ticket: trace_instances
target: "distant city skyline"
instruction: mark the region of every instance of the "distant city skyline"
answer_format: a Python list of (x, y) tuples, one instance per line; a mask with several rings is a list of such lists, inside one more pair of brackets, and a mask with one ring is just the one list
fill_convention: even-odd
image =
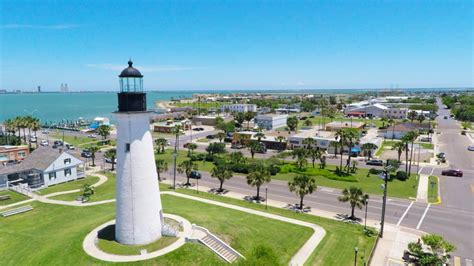
[(132, 5), (125, 1), (118, 1), (113, 3), (86, 1), (51, 2), (3, 1), (0, 5), (4, 12), (0, 21), (0, 90), (37, 91), (40, 85), (42, 92), (60, 91), (62, 84), (67, 83), (70, 91), (113, 91), (118, 89), (118, 75), (130, 57), (144, 75), (144, 88), (150, 91), (163, 90), (191, 90), (320, 89), (413, 88), (474, 87), (472, 1), (416, 1), (343, 2), (333, 1), (276, 2), (238, 1), (195, 1), (184, 4), (177, 2), (139, 2)]

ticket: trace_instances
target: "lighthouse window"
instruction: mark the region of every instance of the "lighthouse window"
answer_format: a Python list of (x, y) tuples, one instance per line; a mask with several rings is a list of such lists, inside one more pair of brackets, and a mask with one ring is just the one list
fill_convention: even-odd
[(126, 143), (125, 146), (125, 152), (129, 152), (130, 150), (130, 143)]

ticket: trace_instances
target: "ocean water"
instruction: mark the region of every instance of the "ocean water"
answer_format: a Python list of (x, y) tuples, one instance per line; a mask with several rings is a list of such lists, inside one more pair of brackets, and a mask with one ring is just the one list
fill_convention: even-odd
[[(0, 94), (0, 123), (6, 119), (29, 114), (39, 118), (43, 122), (58, 122), (62, 120), (75, 120), (80, 117), (90, 120), (98, 116), (110, 118), (113, 121), (112, 113), (117, 109), (117, 99), (116, 92), (71, 92), (69, 93), (31, 93), (9, 94)], [(237, 91), (231, 90), (195, 90), (191, 91), (155, 91), (147, 92), (147, 104), (149, 109), (154, 109), (156, 100), (169, 100), (173, 98), (190, 97), (195, 93), (234, 93), (238, 92), (243, 93), (287, 93), (288, 90), (241, 90)], [(294, 93), (334, 94), (339, 93), (353, 94), (371, 91), (378, 91), (374, 89), (361, 90), (349, 89), (334, 89), (302, 90), (289, 90)], [(449, 91), (454, 89), (403, 89), (408, 92), (435, 91)], [(466, 89), (460, 89), (465, 91)]]

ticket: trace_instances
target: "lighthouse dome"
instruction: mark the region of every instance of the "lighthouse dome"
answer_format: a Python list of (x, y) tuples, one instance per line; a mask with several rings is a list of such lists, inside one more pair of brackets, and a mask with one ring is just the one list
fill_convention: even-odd
[(132, 66), (133, 64), (133, 63), (130, 59), (128, 62), (128, 67), (122, 70), (121, 74), (118, 76), (122, 78), (131, 77), (143, 77), (143, 76), (138, 69), (137, 69)]

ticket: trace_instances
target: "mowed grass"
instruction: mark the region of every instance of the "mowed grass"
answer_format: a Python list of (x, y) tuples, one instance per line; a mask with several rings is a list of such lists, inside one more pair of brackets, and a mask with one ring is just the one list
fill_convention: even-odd
[[(89, 202), (94, 202), (106, 200), (115, 198), (115, 181), (116, 177), (114, 173), (108, 172), (102, 173), (107, 176), (108, 180), (100, 186), (94, 188), (94, 194), (90, 198)], [(81, 195), (82, 195), (82, 191), (79, 192), (71, 193), (50, 197), (52, 199), (68, 201), (73, 201)], [(79, 182), (78, 180), (74, 182)], [(82, 185), (79, 187), (82, 188)]]
[(4, 206), (8, 205), (25, 200), (29, 199), (29, 198), (23, 195), (13, 191), (5, 190), (7, 191), (0, 191), (0, 196), (9, 196), (10, 198), (6, 200), (0, 200), (0, 206)]
[[(374, 247), (376, 238), (375, 236), (366, 236), (363, 232), (363, 226), (341, 222), (312, 215), (299, 213), (284, 209), (269, 206), (266, 210), (265, 205), (261, 204), (252, 203), (245, 201), (207, 193), (202, 193), (196, 194), (194, 190), (181, 188), (176, 190), (179, 193), (187, 194), (198, 197), (227, 203), (261, 211), (296, 219), (313, 223), (322, 227), (326, 230), (326, 234), (324, 238), (305, 265), (353, 265), (354, 259), (354, 247), (359, 247), (358, 265), (363, 265), (364, 259), (363, 255), (365, 250), (366, 257), (366, 261), (369, 257), (371, 252)], [(160, 187), (161, 191), (170, 190), (167, 186), (162, 184)]]
[[(168, 164), (168, 168), (171, 170), (174, 164), (173, 152), (175, 152), (171, 149), (165, 149), (165, 153), (155, 153), (155, 159), (163, 159)], [(211, 171), (214, 166), (215, 165), (211, 162), (203, 161), (195, 161), (195, 162), (198, 166), (198, 171), (207, 171), (207, 172)], [(188, 150), (183, 148), (178, 151), (177, 164), (179, 167), (179, 164), (186, 160), (190, 160), (188, 156), (187, 158)], [(200, 152), (194, 151), (193, 150), (193, 154), (196, 154)]]
[[(352, 174), (357, 181), (358, 182), (351, 182), (331, 179), (325, 177), (323, 171), (317, 170), (315, 175), (317, 185), (322, 186), (342, 189), (354, 186), (362, 188), (365, 193), (380, 195), (384, 193), (380, 186), (383, 182), (378, 175), (371, 174), (368, 176), (369, 169), (359, 168), (356, 174)], [(408, 180), (402, 181), (394, 178), (393, 180), (388, 182), (388, 195), (391, 197), (403, 198), (416, 197), (418, 182), (416, 175), (412, 174)], [(291, 180), (298, 174), (294, 173), (279, 173), (271, 178), (281, 180)], [(335, 165), (327, 165), (326, 169), (334, 171), (336, 167)], [(312, 168), (309, 164), (307, 168)], [(317, 173), (318, 171), (323, 172), (320, 174)], [(313, 171), (307, 171), (310, 173)]]
[(440, 200), (438, 193), (438, 184), (439, 180), (438, 177), (434, 176), (429, 176), (428, 189), (428, 202), (431, 203), (438, 203)]
[(93, 176), (86, 176), (85, 178), (79, 179), (72, 181), (55, 185), (39, 190), (38, 194), (45, 195), (57, 192), (64, 191), (79, 189), (83, 188), (84, 184), (87, 184), (92, 185), (96, 183), (100, 180), (99, 177)]
[[(76, 207), (57, 205), (50, 205), (37, 202), (33, 202), (34, 210), (20, 215), (0, 219), (0, 242), (9, 244), (0, 246), (0, 252), (3, 265), (104, 265), (109, 263), (96, 260), (86, 255), (82, 248), (82, 242), (85, 236), (94, 228), (114, 218), (115, 207), (114, 203), (85, 207)], [(162, 200), (165, 212), (182, 216), (191, 222), (205, 227), (226, 241), (245, 256), (249, 256), (256, 245), (264, 245), (270, 248), (277, 254), (281, 264), (287, 264), (292, 256), (312, 234), (311, 229), (238, 211), (164, 194)], [(130, 265), (224, 265), (223, 261), (208, 249), (199, 244), (187, 243), (182, 248), (161, 257), (143, 262), (126, 263)]]
[[(87, 146), (89, 144), (100, 141), (100, 137), (96, 139), (97, 138), (89, 138), (85, 136), (73, 136), (65, 134), (64, 135), (64, 141), (77, 147), (83, 146)], [(53, 139), (63, 140), (63, 136), (61, 131), (56, 131), (50, 133), (50, 137), (55, 138)]]

